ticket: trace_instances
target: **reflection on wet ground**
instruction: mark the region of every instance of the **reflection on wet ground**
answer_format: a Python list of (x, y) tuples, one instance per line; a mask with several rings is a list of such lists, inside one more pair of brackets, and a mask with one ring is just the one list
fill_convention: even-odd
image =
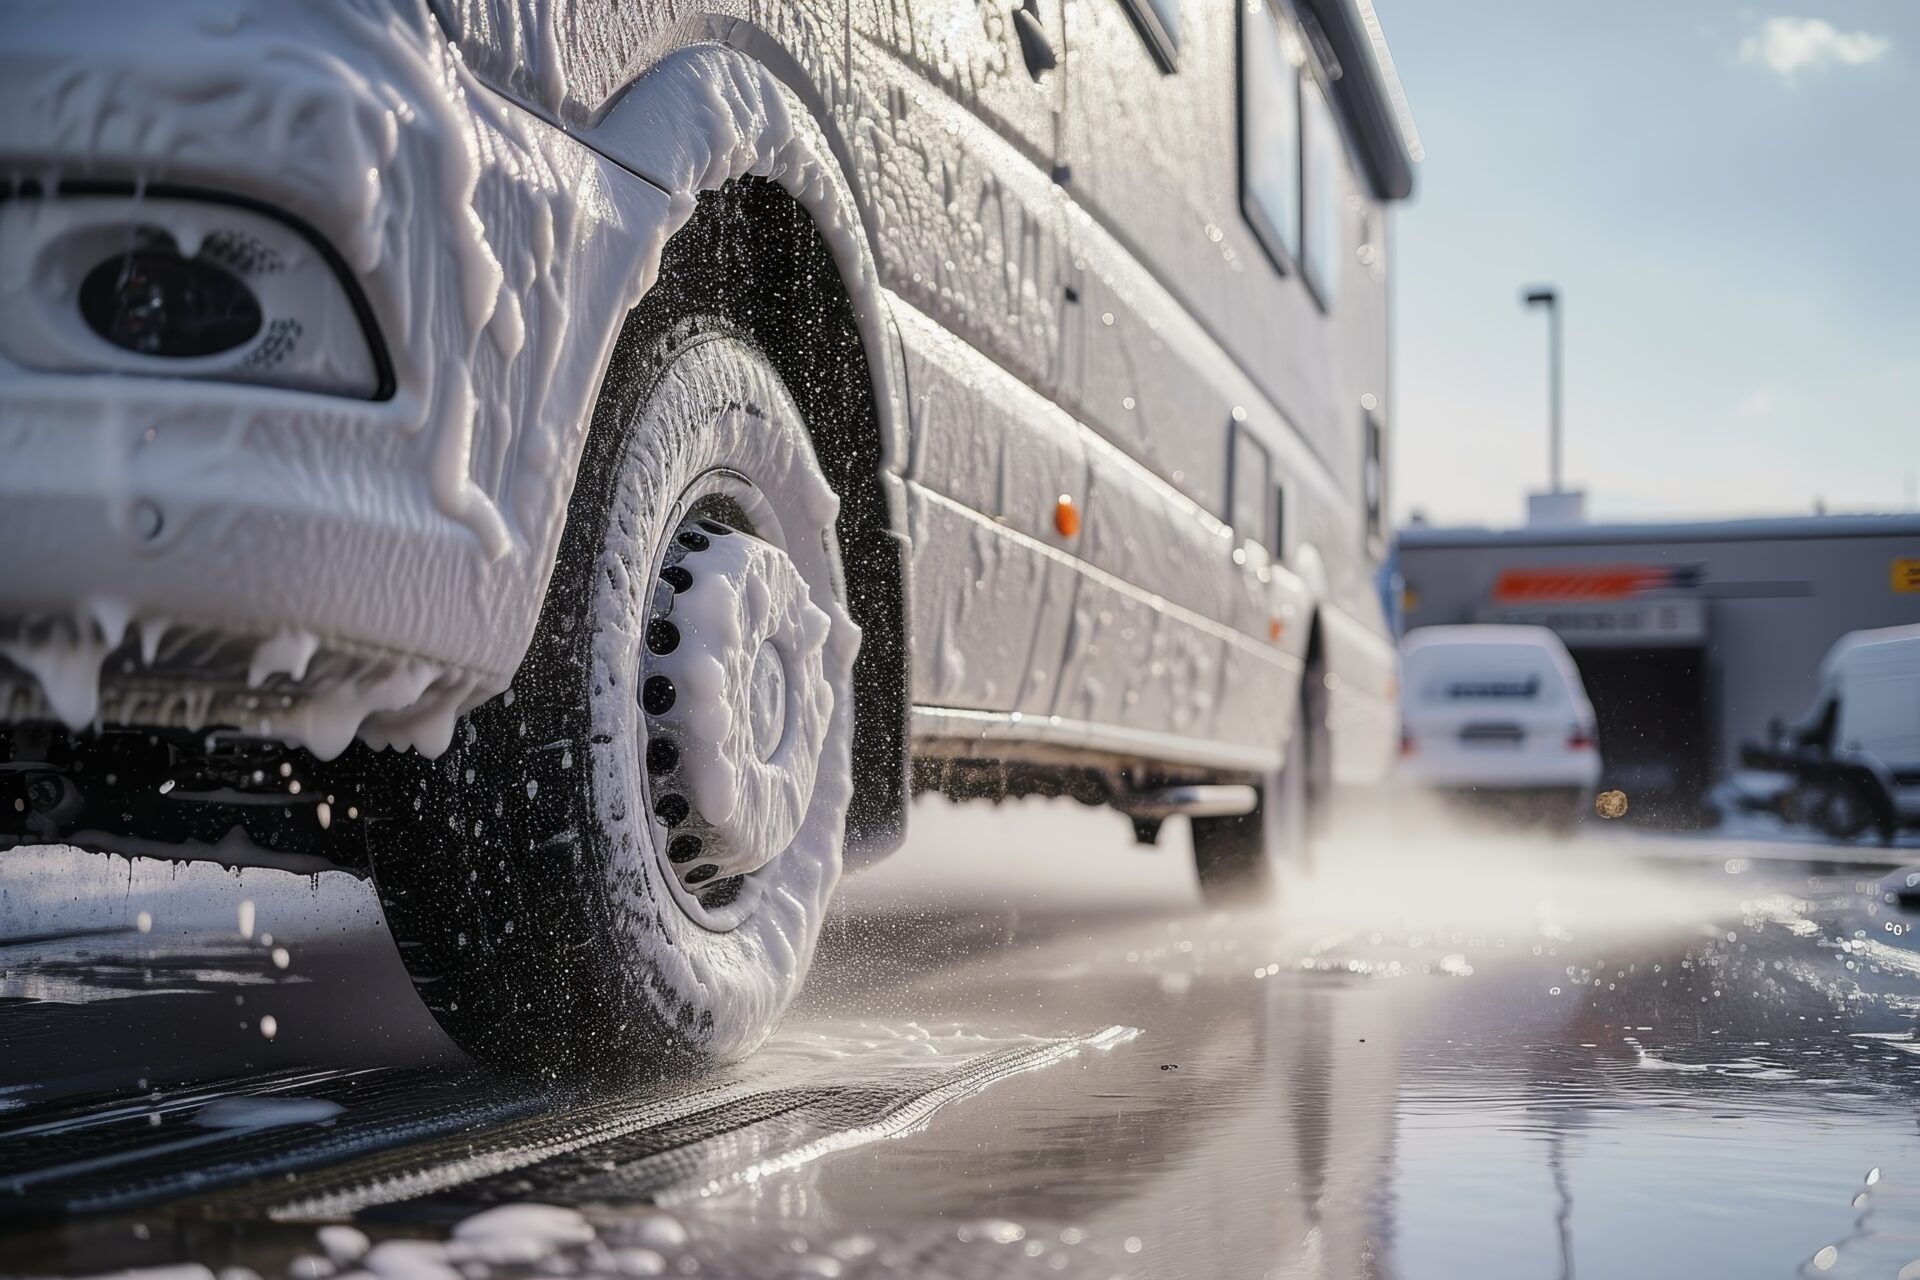
[(174, 868), (57, 852), (9, 856), (0, 891), (0, 1272), (88, 1272), (189, 1263), (315, 1280), (335, 1272), (486, 1280), (523, 1274), (1179, 1276), (1920, 1275), (1920, 1070), (1920, 958), (1882, 868), (1715, 841), (1541, 840), (1350, 826), (1276, 914), (1202, 912), (1181, 847), (1136, 851), (1111, 816), (1040, 806), (978, 811), (933, 804), (899, 859), (847, 886), (807, 991), (776, 1039), (751, 1061), (695, 1080), (648, 1080), (609, 1096), (511, 1086), (474, 1074), (415, 1006), (366, 888), (348, 879)]

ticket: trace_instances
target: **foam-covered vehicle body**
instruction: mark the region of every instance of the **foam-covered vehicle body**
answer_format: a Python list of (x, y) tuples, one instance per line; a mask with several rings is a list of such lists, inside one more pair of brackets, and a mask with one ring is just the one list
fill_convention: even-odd
[(1260, 887), (1318, 787), (1378, 775), (1392, 756), (1394, 655), (1371, 581), (1384, 548), (1388, 203), (1408, 193), (1418, 147), (1366, 0), (1025, 2), (346, 0), (67, 3), (0, 2), (0, 821), (9, 838), (371, 875), (427, 1003), (465, 1045), (504, 1061), (737, 1054), (766, 1033), (799, 979), (837, 874), (898, 845), (911, 792), (1069, 794), (1129, 811), (1147, 838), (1167, 813), (1193, 813), (1203, 879), (1222, 893)]
[(1871, 828), (1887, 844), (1902, 827), (1920, 826), (1920, 625), (1853, 631), (1838, 639), (1820, 664), (1817, 693), (1809, 710), (1795, 722), (1773, 721), (1767, 740), (1742, 745), (1743, 765), (1787, 778), (1788, 782), (1768, 796), (1764, 805), (1791, 823), (1809, 826), (1837, 839), (1853, 839)]
[(1504, 625), (1425, 626), (1408, 633), (1402, 642), (1402, 740), (1399, 776), (1410, 783), (1522, 817), (1541, 817), (1568, 824), (1591, 803), (1602, 774), (1595, 714), (1576, 667), (1562, 640), (1546, 627)]

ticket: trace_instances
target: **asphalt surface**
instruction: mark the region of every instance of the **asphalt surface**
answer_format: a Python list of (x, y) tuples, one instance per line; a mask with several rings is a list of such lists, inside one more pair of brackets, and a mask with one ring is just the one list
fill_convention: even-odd
[(345, 876), (223, 871), (52, 850), (0, 858), (0, 1273), (72, 1275), (164, 1266), (177, 1280), (347, 1274), (475, 1280), (524, 1275), (889, 1276), (1914, 1276), (1920, 1259), (1920, 955), (1897, 900), (1903, 853), (1587, 830), (1571, 839), (1454, 830), (1384, 799), (1344, 827), (1276, 912), (1210, 914), (1195, 895), (1183, 832), (1136, 850), (1121, 819), (1068, 806), (920, 807), (910, 848), (844, 889), (806, 992), (773, 1042), (751, 1061), (692, 1080), (656, 1080), (610, 1095), (498, 1082), (472, 1071), (416, 1005), (367, 887)]

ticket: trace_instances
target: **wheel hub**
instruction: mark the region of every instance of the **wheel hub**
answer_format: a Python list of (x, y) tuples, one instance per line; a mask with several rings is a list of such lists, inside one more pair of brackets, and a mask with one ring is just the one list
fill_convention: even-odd
[(756, 758), (765, 761), (773, 756), (784, 734), (786, 723), (785, 701), (786, 689), (784, 665), (774, 645), (762, 643), (753, 663), (748, 694), (750, 731), (749, 744)]
[(711, 516), (687, 516), (675, 529), (662, 565), (643, 639), (640, 698), (647, 725), (646, 762), (651, 802), (668, 868), (684, 888), (706, 900), (775, 859), (795, 837), (810, 802), (834, 702), (822, 658), (831, 620), (812, 604), (805, 581), (781, 548)]

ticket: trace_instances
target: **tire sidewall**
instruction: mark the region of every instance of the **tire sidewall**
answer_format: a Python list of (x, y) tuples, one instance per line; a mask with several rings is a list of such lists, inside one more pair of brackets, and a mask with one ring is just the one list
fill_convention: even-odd
[[(587, 610), (590, 704), (588, 829), (598, 843), (600, 883), (622, 968), (639, 980), (628, 996), (702, 1057), (733, 1058), (761, 1043), (801, 985), (839, 871), (846, 809), (851, 796), (851, 667), (858, 636), (845, 610), (833, 525), (837, 505), (812, 453), (800, 415), (771, 367), (749, 343), (714, 327), (682, 335), (649, 399), (640, 408), (617, 463)], [(644, 765), (647, 720), (639, 704), (642, 641), (660, 552), (675, 520), (675, 498), (699, 477), (715, 468), (738, 472), (756, 485), (778, 514), (788, 554), (832, 623), (825, 656), (826, 679), (836, 692), (811, 801), (791, 844), (752, 878), (744, 910), (697, 919), (658, 853)]]

